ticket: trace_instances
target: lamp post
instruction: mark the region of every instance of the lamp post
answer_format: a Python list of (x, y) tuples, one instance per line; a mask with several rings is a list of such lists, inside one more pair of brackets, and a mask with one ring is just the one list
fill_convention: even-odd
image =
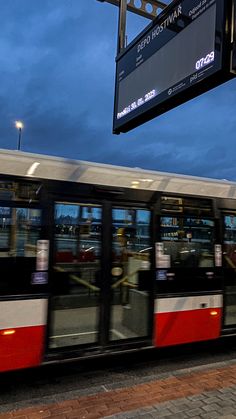
[(21, 147), (21, 133), (24, 126), (23, 122), (19, 121), (15, 121), (15, 126), (18, 130), (19, 134), (18, 141), (18, 145), (17, 150), (19, 151)]

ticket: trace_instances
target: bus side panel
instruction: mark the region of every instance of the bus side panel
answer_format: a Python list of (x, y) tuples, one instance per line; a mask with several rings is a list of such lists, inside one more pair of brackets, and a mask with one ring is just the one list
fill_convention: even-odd
[(41, 364), (44, 352), (47, 312), (47, 299), (41, 299), (14, 300), (8, 301), (0, 301), (0, 371), (4, 371), (24, 368), (36, 366)]
[(154, 322), (155, 326), (154, 331), (154, 345), (158, 347), (165, 346), (215, 339), (220, 337), (222, 316), (222, 295), (207, 295), (203, 296), (189, 296), (183, 297), (161, 298), (155, 301), (155, 317)]

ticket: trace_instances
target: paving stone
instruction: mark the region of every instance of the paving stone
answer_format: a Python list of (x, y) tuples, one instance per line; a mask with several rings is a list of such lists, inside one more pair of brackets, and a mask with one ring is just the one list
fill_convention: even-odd
[(218, 396), (218, 399), (224, 401), (228, 402), (229, 401), (231, 400), (231, 395), (233, 394), (229, 393), (226, 393), (228, 394), (222, 394)]
[(220, 409), (221, 414), (223, 415), (223, 414), (225, 415), (230, 414), (234, 414), (235, 412), (235, 407), (227, 406), (229, 407), (224, 407)]
[(202, 419), (209, 419), (220, 418), (218, 417), (222, 418), (222, 416), (219, 412), (213, 411), (211, 412), (209, 412), (201, 414), (200, 417)]
[(204, 405), (205, 401), (192, 401), (188, 403), (189, 407), (189, 408), (194, 409), (200, 408)]
[(186, 398), (190, 400), (196, 401), (200, 400), (200, 401), (204, 399), (205, 399), (205, 395), (201, 394), (195, 394), (197, 395), (189, 396)]
[(223, 393), (223, 394), (227, 393), (231, 393), (232, 391), (236, 391), (236, 388), (234, 387), (227, 387), (217, 390), (220, 392), (218, 393)]
[(200, 408), (196, 408), (194, 409), (188, 410), (186, 413), (188, 417), (193, 418), (197, 417), (198, 416), (199, 416), (205, 412)]
[(170, 409), (171, 412), (176, 413), (176, 414), (180, 412), (184, 412), (189, 409), (189, 407), (187, 403), (183, 403), (178, 405), (173, 405)]
[(154, 412), (151, 414), (153, 419), (171, 419), (172, 417), (172, 416), (171, 412), (163, 412), (165, 411), (161, 412), (163, 411), (156, 412), (158, 411)]
[(234, 400), (231, 398), (230, 398), (227, 400), (218, 401), (218, 404), (222, 406), (222, 407), (225, 406), (235, 406), (235, 400)]
[[(204, 411), (209, 412), (214, 411), (218, 411), (220, 408), (219, 404), (215, 403), (210, 404), (204, 405), (203, 404), (202, 408)], [(220, 401), (219, 402), (220, 404)]]
[(206, 398), (204, 399), (204, 403), (208, 404), (217, 403), (219, 402), (219, 398), (215, 396), (211, 396), (213, 397)]
[(153, 406), (157, 411), (160, 410), (165, 409), (169, 409), (173, 407), (173, 403), (172, 401), (168, 401), (168, 402), (161, 403), (153, 405)]
[(188, 414), (181, 412), (180, 413), (176, 413), (166, 417), (169, 419), (189, 419), (189, 416), (186, 415)]

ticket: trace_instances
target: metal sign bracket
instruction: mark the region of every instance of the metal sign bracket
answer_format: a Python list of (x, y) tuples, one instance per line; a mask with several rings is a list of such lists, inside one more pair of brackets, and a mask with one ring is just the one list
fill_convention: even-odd
[(139, 7), (137, 4), (137, 0), (97, 0), (101, 2), (106, 2), (114, 5), (119, 7), (119, 17), (118, 38), (117, 53), (120, 53), (126, 46), (126, 17), (127, 11), (137, 14), (148, 19), (152, 20), (157, 17), (159, 9), (161, 11), (165, 9), (168, 4), (163, 1), (155, 0), (139, 0)]

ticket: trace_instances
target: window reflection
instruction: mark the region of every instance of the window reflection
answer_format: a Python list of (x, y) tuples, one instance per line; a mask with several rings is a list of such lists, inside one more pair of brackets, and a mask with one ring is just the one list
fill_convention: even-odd
[(233, 214), (228, 214), (224, 216), (224, 236), (223, 253), (224, 259), (223, 257), (224, 264), (226, 268), (226, 275), (225, 298), (225, 307), (224, 324), (227, 326), (231, 326), (236, 324), (236, 280), (235, 276), (236, 262), (236, 216)]
[(185, 267), (214, 267), (214, 251), (213, 247), (214, 235), (214, 221), (202, 218), (165, 217), (161, 217), (161, 238), (164, 243), (164, 252), (166, 255), (170, 255), (172, 267), (184, 266)]
[(113, 209), (113, 248), (115, 257), (117, 260), (124, 261), (127, 257), (130, 251), (131, 256), (136, 253), (143, 253), (150, 243), (150, 212), (146, 210), (122, 209)]
[(54, 290), (54, 296), (52, 302), (53, 310), (51, 326), (50, 347), (61, 347), (92, 343), (97, 341), (98, 331), (98, 314), (99, 298), (101, 283), (100, 279), (101, 275), (100, 259), (101, 249), (101, 227), (102, 211), (101, 207), (91, 205), (63, 203), (56, 203), (54, 216), (55, 220), (54, 253), (54, 272), (53, 276)]
[(56, 254), (56, 262), (63, 262), (93, 261), (100, 256), (101, 217), (101, 208), (89, 206), (62, 204), (57, 204), (55, 210), (55, 224)]
[(110, 336), (111, 340), (125, 339), (132, 337), (146, 336), (148, 333), (148, 292), (150, 288), (151, 279), (150, 270), (150, 213), (148, 210), (131, 208), (114, 208), (112, 213), (113, 223), (113, 244), (112, 248), (113, 254), (113, 264), (111, 281), (111, 285), (113, 294), (111, 319)]
[(36, 247), (37, 241), (40, 237), (41, 219), (41, 211), (38, 209), (21, 208), (7, 207), (0, 207), (0, 257), (36, 257)]
[(227, 266), (232, 268), (236, 268), (236, 216), (234, 215), (225, 215), (224, 218), (224, 260)]

